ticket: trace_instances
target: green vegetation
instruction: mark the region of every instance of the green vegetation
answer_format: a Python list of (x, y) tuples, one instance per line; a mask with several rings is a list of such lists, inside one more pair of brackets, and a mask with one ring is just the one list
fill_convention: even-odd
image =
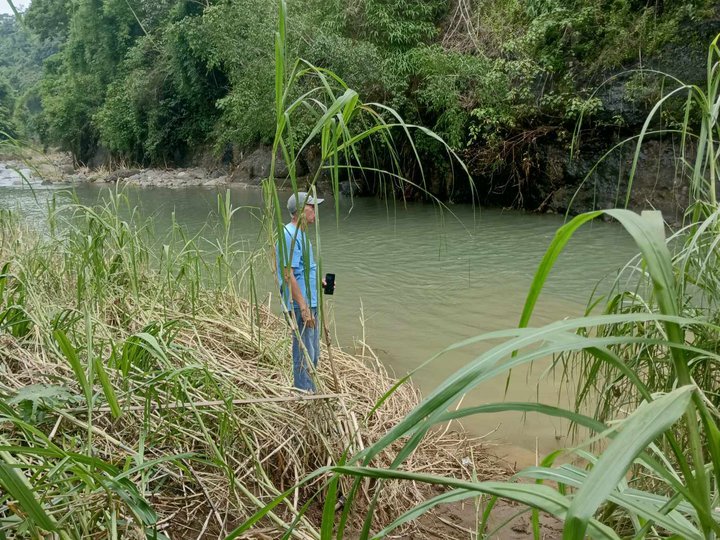
[[(329, 459), (335, 464), (366, 447), (419, 400), (416, 391), (406, 384), (388, 396), (384, 393), (395, 384), (381, 367), (327, 349), (333, 377), (320, 376), (321, 397), (289, 396), (288, 330), (256, 300), (254, 275), (264, 253), (242, 253), (230, 237), (235, 212), (228, 195), (218, 200), (218, 228), (207, 231), (208, 237), (189, 238), (179, 225), (158, 240), (146, 224), (137, 222), (123, 195), (115, 195), (96, 208), (53, 199), (48, 209), (48, 231), (32, 231), (12, 213), (0, 214), (0, 333), (0, 356), (9, 376), (0, 386), (0, 527), (3, 537), (40, 536), (45, 530), (66, 538), (81, 538), (105, 532), (112, 537), (141, 536), (224, 534)], [(410, 128), (389, 107), (367, 105), (334, 74), (300, 61), (286, 67), (285, 36), (282, 29), (275, 44), (277, 127), (274, 144), (292, 171), (301, 148), (318, 139), (322, 150), (316, 180), (326, 165), (336, 190), (342, 163), (359, 163), (355, 146), (370, 138), (395, 157), (390, 131)], [(319, 478), (264, 516), (271, 531), (293, 529), (299, 538), (320, 538), (318, 519), (305, 518), (306, 501), (313, 501), (323, 480)], [(463, 437), (437, 434), (414, 458), (417, 466), (448, 474), (464, 474), (451, 450), (466, 445)], [(403, 489), (372, 505), (386, 516), (426, 496), (423, 491)], [(299, 110), (309, 127), (306, 140), (296, 141), (293, 126)], [(273, 181), (268, 181), (268, 203), (276, 209), (279, 204)], [(362, 504), (356, 499), (356, 510), (369, 506), (369, 492)], [(393, 116), (393, 124), (385, 124), (382, 114)]]
[(13, 136), (15, 135), (15, 128), (14, 123), (12, 120), (12, 111), (14, 107), (14, 101), (9, 87), (4, 83), (0, 82), (0, 133), (3, 133), (2, 137)]
[[(568, 147), (575, 122), (582, 113), (586, 122), (583, 140), (588, 142), (636, 131), (638, 118), (662, 91), (662, 81), (652, 76), (622, 79), (603, 95), (591, 96), (597, 84), (628, 67), (666, 65), (678, 46), (690, 51), (713, 37), (714, 4), (708, 0), (644, 2), (633, 0), (517, 1), (406, 2), (399, 0), (305, 0), (289, 5), (288, 57), (302, 57), (316, 66), (333, 71), (370, 102), (379, 101), (395, 108), (407, 122), (428, 126), (462, 154), (483, 193), (494, 192), (498, 202), (513, 202), (516, 191), (544, 166), (543, 144)], [(163, 2), (140, 0), (33, 0), (24, 21), (44, 45), (53, 40), (61, 49), (46, 62), (40, 92), (42, 99), (42, 129), (31, 125), (44, 141), (70, 151), (85, 164), (103, 147), (117, 159), (145, 164), (179, 164), (211, 153), (221, 160), (273, 140), (273, 30), (277, 21), (273, 4), (257, 0), (208, 1), (174, 0)], [(418, 139), (418, 153), (433, 166), (431, 191), (443, 198), (469, 196), (469, 190), (451, 185), (444, 148), (432, 139)], [(399, 151), (404, 172), (417, 181), (413, 152), (405, 145)], [(294, 126), (299, 141), (305, 137), (313, 123), (299, 118)], [(681, 121), (668, 103), (663, 122)], [(681, 67), (701, 73), (702, 65), (687, 65), (685, 57)], [(503, 195), (503, 185), (518, 187)]]
[(57, 52), (59, 42), (55, 37), (41, 41), (26, 28), (13, 16), (0, 14), (0, 131), (10, 135), (31, 135), (37, 137), (43, 137), (45, 133), (40, 114), (42, 110), (39, 87), (42, 76), (42, 64), (44, 59)]
[[(0, 214), (0, 354), (11, 376), (0, 387), (0, 532), (12, 536), (57, 531), (63, 539), (93, 534), (157, 536), (171, 522), (174, 528), (203, 522), (199, 535), (228, 532), (228, 540), (258, 527), (284, 538), (381, 538), (439, 504), (474, 499), (484, 506), (477, 532), (481, 536), (498, 497), (520, 502), (532, 513), (534, 533), (539, 536), (538, 511), (564, 520), (564, 538), (713, 538), (720, 534), (720, 208), (717, 200), (720, 37), (709, 48), (705, 86), (685, 84), (664, 92), (640, 131), (628, 184), (632, 186), (643, 142), (654, 132), (655, 115), (671, 112), (682, 144), (680, 165), (690, 182), (691, 203), (683, 229), (668, 239), (660, 213), (613, 209), (579, 215), (557, 231), (535, 275), (518, 328), (472, 337), (451, 347), (452, 350), (488, 340), (492, 346), (408, 410), (414, 395), (405, 378), (396, 384), (347, 359), (342, 379), (323, 379), (323, 388), (363, 399), (354, 411), (337, 395), (297, 406), (310, 413), (262, 401), (288, 394), (283, 365), (288, 335), (253, 298), (256, 256), (239, 260), (229, 237), (234, 211), (228, 199), (219, 199), (219, 228), (209, 253), (174, 226), (161, 247), (116, 196), (103, 208), (72, 206), (66, 222), (52, 204), (47, 239), (29, 231), (12, 214)], [(642, 36), (651, 50), (665, 43), (658, 32), (697, 14), (698, 5), (662, 2), (650, 10), (630, 3), (574, 4), (571, 12), (558, 2), (498, 3), (507, 24), (485, 38), (502, 50), (494, 59), (431, 43), (435, 18), (444, 15), (430, 2), (394, 25), (394, 2), (368, 1), (322, 19), (328, 47), (345, 47), (350, 65), (354, 53), (374, 54), (381, 63), (404, 59), (437, 70), (432, 88), (425, 70), (413, 80), (412, 91), (385, 95), (395, 108), (366, 102), (334, 72), (311, 61), (289, 62), (302, 47), (319, 55), (326, 48), (286, 37), (320, 16), (312, 9), (296, 24), (287, 19), (284, 1), (275, 24), (272, 13), (260, 11), (257, 24), (278, 25), (258, 38), (273, 39), (274, 58), (258, 60), (255, 82), (215, 111), (211, 126), (172, 122), (180, 110), (184, 118), (208, 119), (202, 108), (224, 99), (187, 102), (199, 87), (220, 94), (233, 81), (223, 67), (239, 59), (233, 55), (214, 57), (211, 72), (201, 56), (214, 33), (203, 24), (215, 9), (218, 27), (238, 3), (161, 5), (154, 12), (131, 9), (129, 2), (80, 2), (76, 7), (87, 18), (69, 23), (68, 41), (59, 57), (48, 62), (47, 88), (86, 90), (82, 100), (53, 92), (45, 112), (73, 107), (86, 126), (48, 122), (78, 152), (90, 151), (99, 140), (136, 159), (166, 159), (177, 144), (191, 147), (225, 121), (271, 99), (259, 91), (270, 79), (274, 106), (255, 125), (270, 133), (253, 135), (273, 144), (296, 191), (300, 184), (295, 168), (305, 147), (317, 145), (319, 166), (311, 171), (311, 190), (324, 172), (337, 194), (342, 171), (356, 169), (400, 182), (407, 163), (422, 164), (422, 155), (453, 149), (426, 128), (423, 144), (408, 135), (415, 127), (398, 112), (430, 114), (431, 106), (412, 110), (423, 90), (438, 100), (435, 123), (452, 143), (453, 108), (438, 97), (447, 86), (448, 57), (466, 81), (482, 80), (486, 93), (518, 86), (518, 93), (537, 85), (537, 74), (567, 70), (569, 59), (581, 60), (590, 74), (624, 61), (619, 39)], [(438, 426), (470, 415), (520, 410), (568, 419), (592, 436), (572, 449), (550, 455), (509, 482), (457, 477), (455, 469), (425, 470), (442, 447)], [(591, 300), (586, 316), (536, 327), (530, 325), (535, 304), (556, 261), (575, 231), (603, 214), (618, 221), (633, 238), (641, 255), (627, 267), (608, 296)], [(549, 357), (579, 381), (574, 409), (536, 402), (500, 403), (461, 408), (464, 394), (483, 383), (496, 383), (514, 368)], [(504, 101), (486, 98), (493, 111), (475, 114), (478, 121), (501, 119), (472, 136), (489, 144), (504, 145), (513, 129), (528, 129), (542, 105), (507, 94)], [(589, 120), (601, 110), (594, 98), (567, 102), (558, 78), (554, 84), (560, 121)], [(265, 184), (268, 237), (282, 225), (274, 165)], [(601, 32), (592, 48), (580, 38), (596, 31), (599, 20), (620, 25), (636, 14), (631, 31)], [(532, 29), (515, 40), (490, 41), (524, 22)], [(400, 63), (366, 75), (378, 78), (380, 94), (388, 81), (381, 74), (401, 75)], [(142, 99), (146, 83), (167, 101), (162, 110)], [(410, 510), (399, 504), (403, 487), (414, 496)], [(121, 115), (142, 102), (146, 116)], [(529, 65), (515, 64), (530, 49), (537, 57)], [(444, 491), (425, 501), (431, 485)], [(135, 23), (119, 25), (128, 9)], [(109, 39), (102, 28), (124, 29)]]

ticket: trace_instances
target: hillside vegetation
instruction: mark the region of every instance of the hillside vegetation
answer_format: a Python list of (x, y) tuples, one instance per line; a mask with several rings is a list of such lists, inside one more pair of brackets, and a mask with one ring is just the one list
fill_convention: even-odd
[[(409, 2), (405, 0), (303, 0), (289, 3), (289, 57), (299, 56), (342, 77), (367, 102), (378, 101), (394, 107), (406, 121), (427, 126), (443, 137), (467, 161), (481, 196), (497, 203), (540, 207), (531, 183), (552, 181), (554, 164), (548, 156), (548, 145), (569, 156), (573, 131), (581, 113), (584, 119), (582, 141), (594, 155), (625, 134), (636, 133), (649, 107), (662, 93), (667, 81), (650, 73), (625, 75), (593, 94), (602, 82), (628, 68), (661, 68), (690, 83), (703, 78), (706, 45), (720, 28), (712, 1), (569, 0), (466, 0)], [(16, 100), (23, 92), (42, 100), (42, 113), (38, 116), (36, 102), (28, 97), (15, 103), (15, 123), (26, 123), (44, 142), (72, 152), (78, 162), (97, 164), (113, 159), (145, 165), (178, 165), (209, 156), (232, 165), (243, 152), (271, 141), (274, 131), (274, 31), (277, 16), (275, 3), (256, 0), (208, 1), (174, 0), (34, 0), (22, 20), (40, 51), (58, 51), (47, 58), (41, 80), (33, 73), (20, 80), (8, 79)], [(431, 165), (429, 190), (443, 198), (463, 199), (470, 194), (465, 182), (453, 184), (445, 150), (430, 140), (420, 141), (421, 158)], [(683, 118), (669, 103), (662, 121), (671, 126)], [(418, 177), (411, 151), (407, 151), (407, 175)], [(300, 122), (293, 126), (299, 140), (309, 127)]]

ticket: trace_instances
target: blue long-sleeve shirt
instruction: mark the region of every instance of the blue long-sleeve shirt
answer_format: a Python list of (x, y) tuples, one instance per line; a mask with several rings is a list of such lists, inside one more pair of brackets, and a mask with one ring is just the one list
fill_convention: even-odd
[[(281, 295), (284, 308), (290, 309), (292, 296), (289, 283), (284, 282), (283, 271), (283, 266), (290, 266), (294, 276), (297, 281), (306, 303), (309, 307), (314, 308), (318, 306), (317, 266), (314, 258), (312, 246), (304, 231), (290, 223), (284, 226), (284, 258), (280, 254), (281, 244), (280, 240), (276, 247), (276, 254), (278, 278), (281, 285)], [(292, 301), (292, 307), (299, 308), (297, 302)]]

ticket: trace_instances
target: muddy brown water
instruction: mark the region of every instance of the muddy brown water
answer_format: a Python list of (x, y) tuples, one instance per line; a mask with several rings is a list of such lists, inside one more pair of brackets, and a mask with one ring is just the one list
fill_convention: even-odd
[[(413, 203), (395, 205), (376, 199), (340, 199), (338, 216), (331, 198), (321, 208), (319, 224), (323, 270), (337, 274), (337, 292), (326, 302), (336, 336), (343, 348), (362, 350), (366, 343), (397, 376), (404, 375), (450, 345), (473, 336), (516, 326), (533, 274), (563, 217), (454, 205), (442, 212), (433, 204)], [(636, 252), (632, 241), (619, 225), (599, 222), (581, 228), (559, 259), (542, 294), (531, 324), (536, 325), (582, 314), (594, 286), (608, 287), (617, 270)], [(566, 423), (537, 415), (506, 413), (473, 416), (462, 421), (466, 430), (496, 446), (496, 452), (514, 465), (532, 464), (536, 456), (570, 444)], [(142, 215), (152, 217), (159, 236), (168, 229), (173, 218), (191, 234), (201, 231), (201, 236), (211, 241), (218, 236), (217, 195), (225, 190), (189, 187), (185, 188), (129, 188), (125, 191), (132, 204), (139, 204)], [(464, 397), (463, 406), (502, 401), (539, 401), (553, 405), (569, 403), (573, 387), (556, 374), (545, 372), (548, 363), (538, 362), (530, 368), (514, 370), (506, 387), (505, 375), (478, 387)], [(69, 186), (34, 184), (34, 190), (18, 185), (6, 170), (0, 181), (0, 208), (11, 208), (35, 222), (42, 222), (50, 195), (58, 195)], [(259, 245), (261, 193), (258, 189), (233, 187), (230, 192), (234, 206), (242, 207), (233, 220), (233, 240), (243, 249), (252, 250)], [(445, 354), (416, 372), (413, 378), (426, 395), (456, 370), (488, 350), (487, 344)], [(91, 204), (110, 188), (96, 185), (78, 185), (73, 188), (80, 202)], [(255, 283), (260, 291), (275, 294), (268, 264)]]

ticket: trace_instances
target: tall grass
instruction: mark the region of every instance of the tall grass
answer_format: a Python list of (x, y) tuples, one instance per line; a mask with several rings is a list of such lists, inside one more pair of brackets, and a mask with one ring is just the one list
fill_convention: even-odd
[[(717, 36), (710, 44), (707, 61), (707, 79), (705, 88), (681, 83), (653, 108), (639, 136), (630, 178), (632, 183), (643, 141), (653, 118), (668, 99), (686, 93), (681, 134), (680, 167), (690, 187), (690, 205), (685, 216), (685, 224), (668, 242), (672, 250), (666, 278), (669, 297), (660, 294), (651, 287), (655, 279), (640, 259), (630, 262), (606, 297), (593, 299), (592, 303), (607, 313), (629, 314), (647, 311), (676, 314), (695, 322), (679, 328), (667, 328), (661, 325), (629, 322), (604, 326), (597, 331), (601, 335), (625, 334), (661, 340), (668, 337), (685, 346), (686, 350), (666, 349), (641, 343), (629, 343), (613, 351), (624, 361), (627, 368), (641, 377), (647, 388), (642, 388), (612, 365), (598, 361), (581, 352), (560, 361), (579, 366), (577, 410), (594, 402), (594, 415), (605, 421), (621, 410), (632, 409), (645, 400), (645, 393), (668, 392), (682, 384), (695, 384), (699, 390), (693, 396), (694, 407), (672, 436), (658, 441), (657, 445), (672, 465), (686, 475), (696, 503), (716, 508), (720, 453), (720, 432), (717, 427), (720, 379), (717, 368), (717, 355), (720, 350), (719, 316), (720, 290), (719, 256), (720, 210), (717, 198), (718, 153), (720, 96), (720, 51)], [(673, 492), (653, 475), (643, 481), (667, 494)], [(702, 532), (717, 534), (717, 528), (707, 525)], [(692, 456), (690, 460), (684, 458), (685, 451)]]
[[(225, 195), (217, 199), (225, 212), (214, 243), (199, 235), (190, 239), (177, 223), (160, 239), (122, 193), (109, 193), (104, 203), (87, 207), (73, 200), (50, 204), (49, 223), (38, 232), (12, 212), (0, 212), (0, 535), (7, 538), (42, 537), (50, 532), (62, 538), (113, 537), (220, 537), (313, 470), (328, 463), (340, 463), (349, 445), (360, 449), (372, 444), (385, 425), (392, 425), (419, 400), (415, 390), (406, 386), (377, 408), (378, 401), (394, 383), (381, 366), (336, 350), (333, 359), (342, 376), (337, 384), (325, 369), (319, 374), (321, 385), (334, 391), (320, 396), (299, 397), (292, 394), (288, 327), (263, 306), (240, 296), (262, 254), (241, 252), (227, 233), (236, 214)], [(288, 498), (264, 516), (261, 529), (273, 536), (292, 527), (294, 538), (320, 538), (320, 525), (298, 509), (316, 502), (325, 478), (291, 490)], [(413, 457), (418, 470), (431, 467), (446, 474), (458, 474), (466, 442), (462, 436), (437, 436)], [(423, 499), (422, 491), (390, 488), (378, 508), (382, 523), (388, 522), (391, 510)]]

